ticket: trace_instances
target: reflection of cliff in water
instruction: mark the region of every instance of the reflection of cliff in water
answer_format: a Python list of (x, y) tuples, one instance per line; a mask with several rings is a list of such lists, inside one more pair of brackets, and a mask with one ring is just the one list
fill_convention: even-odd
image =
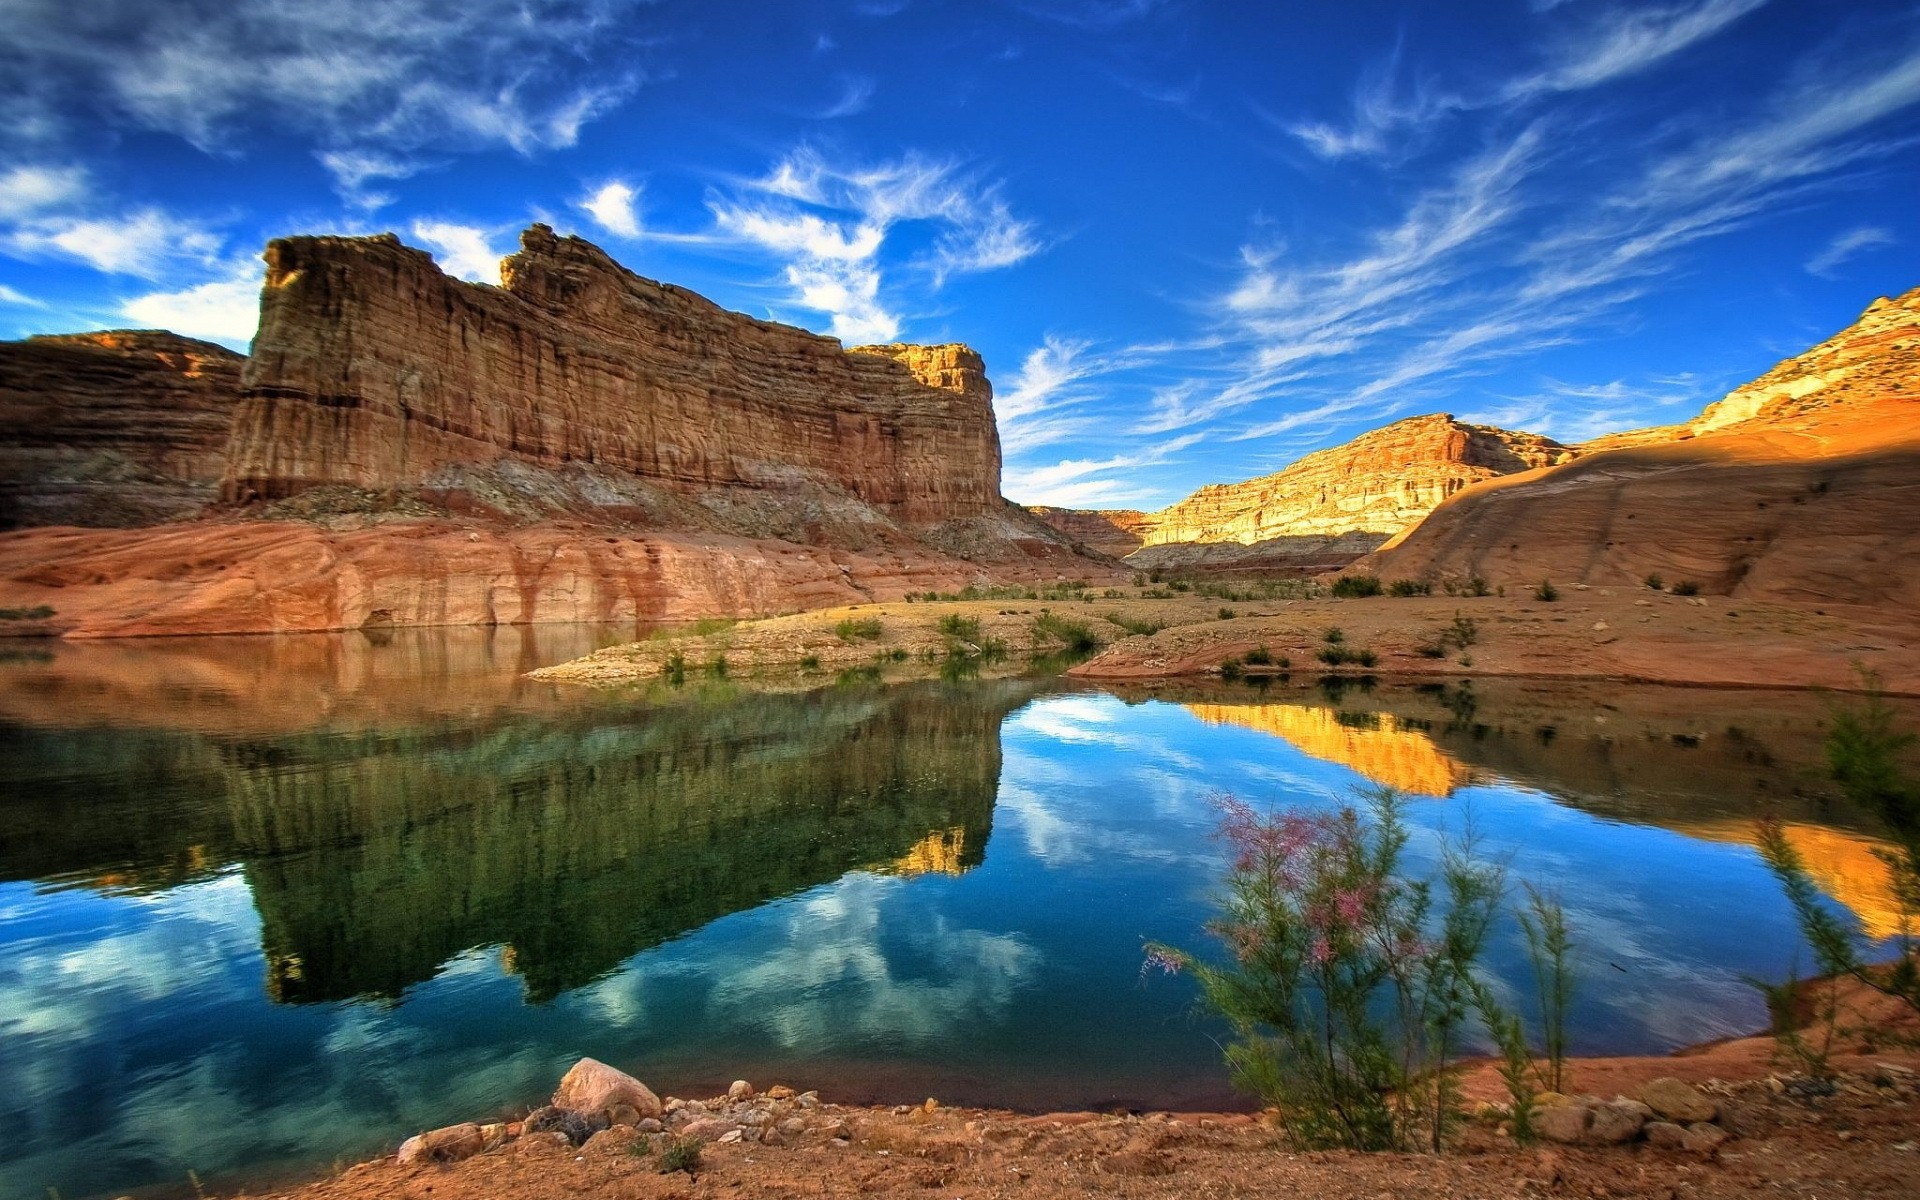
[(233, 778), (233, 812), (263, 930), (273, 994), (293, 1002), (399, 992), (466, 948), (505, 943), (532, 999), (541, 1000), (594, 978), (637, 952), (724, 916), (862, 869), (959, 871), (982, 861), (999, 775), (998, 727), (1020, 690), (985, 686), (742, 698), (725, 704), (657, 710), (623, 724), (522, 728), (448, 738), (366, 736), (351, 748), (322, 742), (273, 765), (238, 767)]
[(999, 781), (999, 723), (1035, 686), (1010, 682), (769, 695), (687, 690), (661, 706), (620, 698), (573, 704), (499, 705), (480, 688), (478, 711), (462, 721), (445, 699), (415, 725), (390, 728), (366, 721), (285, 733), (297, 723), (263, 715), (255, 733), (222, 716), (211, 732), (98, 722), (83, 730), (0, 721), (0, 877), (72, 886), (149, 890), (240, 866), (253, 891), (273, 996), (292, 1003), (394, 993), (433, 976), (448, 959), (475, 947), (500, 945), (536, 1001), (594, 978), (637, 952), (723, 916), (860, 870), (957, 873), (981, 862)]
[[(1812, 693), (1669, 688), (1576, 681), (1484, 679), (1444, 684), (1379, 683), (1330, 691), (1304, 685), (1165, 687), (1126, 692), (1183, 703), (1203, 720), (1258, 729), (1283, 738), (1305, 753), (1347, 766), (1368, 779), (1419, 794), (1445, 796), (1477, 780), (1506, 779), (1601, 817), (1651, 824), (1711, 840), (1751, 842), (1757, 818), (1778, 815), (1821, 886), (1857, 914), (1870, 934), (1886, 937), (1897, 929), (1898, 909), (1868, 821), (1840, 798), (1825, 775), (1822, 744), (1831, 699)], [(1920, 705), (1896, 701), (1907, 725), (1920, 725)]]

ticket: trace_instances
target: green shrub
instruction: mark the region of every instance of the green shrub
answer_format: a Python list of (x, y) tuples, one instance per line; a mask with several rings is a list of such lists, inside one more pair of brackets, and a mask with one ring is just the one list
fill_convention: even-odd
[(1169, 588), (1174, 592), (1179, 593), (1184, 593), (1192, 590), (1193, 586), (1192, 581), (1182, 580), (1173, 580), (1168, 583)]
[(1382, 594), (1382, 585), (1377, 576), (1363, 575), (1344, 575), (1335, 580), (1331, 590), (1333, 596), (1339, 598), (1358, 598), (1378, 596)]
[(837, 623), (834, 632), (842, 641), (850, 644), (860, 640), (872, 641), (877, 640), (883, 635), (882, 622), (877, 618), (847, 618)]
[(677, 686), (684, 683), (686, 676), (686, 664), (683, 654), (676, 650), (669, 655), (663, 664), (661, 673), (670, 684)]
[(45, 620), (55, 615), (55, 609), (50, 606), (43, 604), (29, 608), (0, 608), (0, 620)]
[(1550, 602), (1557, 601), (1559, 594), (1556, 588), (1548, 581), (1543, 580), (1534, 590), (1534, 599), (1544, 602)]
[(1461, 649), (1477, 644), (1479, 632), (1478, 622), (1474, 618), (1466, 617), (1456, 612), (1450, 625), (1445, 632), (1444, 639)]
[(1651, 573), (1644, 578), (1644, 585), (1648, 588), (1657, 591), (1664, 590), (1665, 584), (1662, 576), (1657, 573)]
[(715, 679), (726, 679), (729, 674), (729, 663), (727, 657), (723, 654), (714, 654), (705, 665), (706, 674)]
[(659, 1172), (664, 1175), (683, 1171), (691, 1175), (696, 1174), (702, 1163), (703, 1142), (698, 1137), (677, 1137), (666, 1143), (659, 1155)]
[(1377, 664), (1376, 654), (1369, 648), (1363, 648), (1352, 653), (1351, 660), (1361, 666), (1367, 668), (1374, 668)]
[(1032, 620), (1032, 631), (1035, 642), (1056, 642), (1073, 653), (1087, 653), (1099, 647), (1100, 641), (1090, 625), (1084, 621), (1065, 618), (1049, 612), (1044, 612)]
[(816, 671), (820, 669), (821, 665), (821, 661), (818, 655), (810, 654), (801, 658), (799, 665), (801, 670), (806, 671)]
[(1245, 662), (1249, 665), (1267, 666), (1271, 664), (1273, 660), (1268, 646), (1262, 644), (1257, 646), (1245, 655)]
[(1446, 658), (1449, 651), (1447, 645), (1434, 643), (1424, 643), (1416, 647), (1416, 651), (1420, 656), (1432, 659)]
[(1221, 662), (1219, 668), (1220, 674), (1223, 680), (1231, 681), (1240, 678), (1243, 673), (1241, 661), (1236, 657), (1229, 657)]
[(1674, 584), (1672, 588), (1672, 593), (1677, 596), (1690, 597), (1698, 595), (1700, 589), (1698, 583), (1691, 581), (1682, 581)]
[(1226, 894), (1211, 929), (1223, 942), (1228, 958), (1221, 964), (1160, 944), (1148, 944), (1148, 966), (1193, 974), (1207, 1005), (1226, 1019), (1234, 1036), (1224, 1055), (1236, 1084), (1278, 1110), (1286, 1139), (1300, 1149), (1440, 1150), (1458, 1114), (1457, 1078), (1480, 979), (1479, 962), (1505, 887), (1501, 870), (1473, 861), (1471, 844), (1444, 846), (1437, 881), (1413, 878), (1402, 861), (1409, 837), (1399, 793), (1384, 787), (1365, 792), (1366, 815), (1349, 806), (1335, 815), (1298, 811), (1264, 814), (1231, 797), (1223, 799), (1221, 833), (1230, 853)]
[(1330, 645), (1339, 645), (1344, 643), (1345, 639), (1344, 631), (1338, 627), (1330, 627), (1323, 631), (1323, 640)]
[(1231, 620), (1237, 618), (1237, 612), (1233, 608), (1227, 607), (1221, 607), (1218, 611), (1218, 618), (1222, 620)]
[(1469, 578), (1466, 584), (1467, 594), (1477, 597), (1484, 597), (1491, 594), (1488, 583), (1485, 579), (1476, 575)]
[(1107, 613), (1102, 615), (1105, 620), (1121, 628), (1131, 635), (1142, 636), (1152, 635), (1166, 628), (1166, 623), (1147, 619), (1130, 618), (1117, 613)]
[(978, 618), (951, 613), (941, 616), (937, 627), (942, 636), (970, 643), (977, 643), (981, 636), (981, 626)]
[(1389, 593), (1395, 597), (1407, 597), (1432, 595), (1432, 584), (1426, 581), (1410, 579), (1401, 579), (1393, 582), (1389, 587)]

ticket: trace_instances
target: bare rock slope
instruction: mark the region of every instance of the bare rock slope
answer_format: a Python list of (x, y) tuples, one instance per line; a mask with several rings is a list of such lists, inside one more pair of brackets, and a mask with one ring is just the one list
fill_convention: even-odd
[(1637, 584), (1656, 574), (1666, 583), (1692, 583), (1705, 592), (1786, 602), (1920, 607), (1920, 320), (1920, 288), (1898, 298), (1877, 300), (1850, 328), (1738, 389), (1686, 425), (1599, 439), (1575, 462), (1481, 483), (1452, 497), (1415, 528), (1358, 566), (1388, 577), (1483, 577), (1497, 584)]

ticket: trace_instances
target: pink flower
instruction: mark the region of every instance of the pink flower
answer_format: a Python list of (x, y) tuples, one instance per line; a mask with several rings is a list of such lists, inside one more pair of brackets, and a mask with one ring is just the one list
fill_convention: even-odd
[(1181, 961), (1163, 948), (1150, 946), (1146, 951), (1142, 969), (1142, 975), (1156, 969), (1167, 975), (1177, 974), (1181, 968)]
[(1324, 966), (1331, 959), (1331, 947), (1325, 936), (1316, 936), (1310, 947), (1310, 958), (1316, 966)]

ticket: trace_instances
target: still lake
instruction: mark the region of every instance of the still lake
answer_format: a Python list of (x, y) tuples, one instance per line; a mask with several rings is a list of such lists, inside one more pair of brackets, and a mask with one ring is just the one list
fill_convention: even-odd
[[(1265, 805), (1337, 806), (1369, 780), (1417, 792), (1415, 860), (1431, 863), (1439, 836), (1474, 826), (1483, 851), (1562, 896), (1580, 943), (1575, 1052), (1653, 1052), (1762, 1027), (1765, 1008), (1743, 977), (1782, 978), (1800, 951), (1788, 911), (1749, 843), (1754, 816), (1777, 811), (1831, 893), (1877, 932), (1891, 919), (1882, 876), (1857, 816), (1832, 797), (1817, 768), (1827, 702), (1816, 696), (1512, 680), (1359, 687), (1319, 681), (1103, 690), (1052, 678), (867, 685), (768, 695), (725, 684), (606, 693), (524, 681), (520, 673), (631, 636), (631, 629), (537, 627), (85, 644), (0, 641), (0, 1197), (75, 1197), (267, 1177), (380, 1153), (408, 1132), (539, 1102), (572, 1060), (590, 1054), (634, 1072), (664, 1094), (709, 1095), (736, 1077), (822, 1088), (834, 1101), (951, 1102), (1030, 1108), (1231, 1106), (1211, 1022), (1196, 1015), (1188, 981), (1141, 974), (1143, 938), (1199, 948), (1221, 866), (1212, 798), (1225, 790)], [(1527, 977), (1521, 946), (1504, 927), (1488, 965), (1516, 987)]]

